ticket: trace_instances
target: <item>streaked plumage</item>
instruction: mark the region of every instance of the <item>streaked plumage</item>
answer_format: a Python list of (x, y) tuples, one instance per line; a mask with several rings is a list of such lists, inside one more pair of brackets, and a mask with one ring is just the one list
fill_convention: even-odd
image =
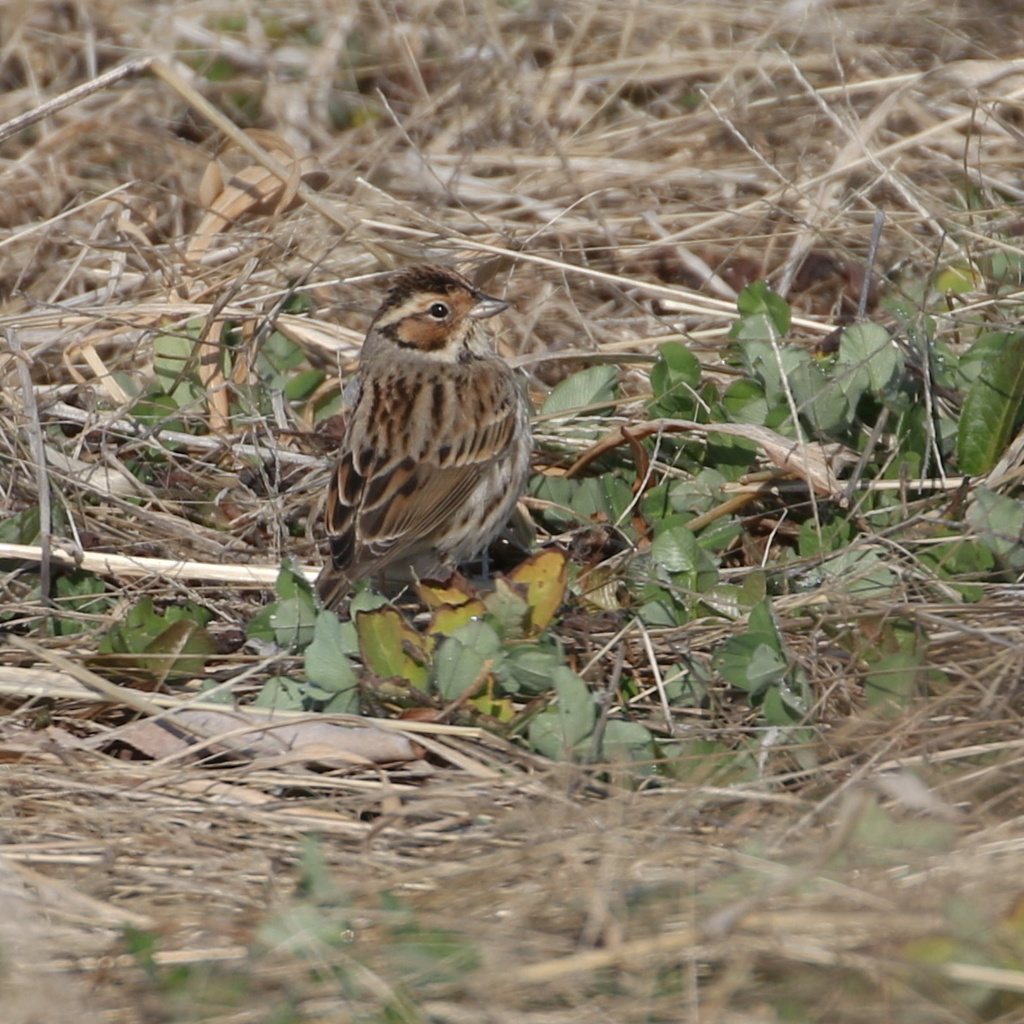
[(443, 577), (485, 549), (503, 527), (524, 488), (529, 468), (531, 445), (527, 401), (512, 369), (495, 353), (481, 320), (504, 310), (509, 303), (483, 294), (452, 269), (423, 265), (400, 273), (387, 293), (364, 341), (357, 377), (345, 392), (350, 399), (338, 462), (330, 484), (325, 513), (331, 552), (317, 582), (317, 591), (327, 608), (339, 603), (357, 580), (371, 576), (391, 585), (414, 577)]

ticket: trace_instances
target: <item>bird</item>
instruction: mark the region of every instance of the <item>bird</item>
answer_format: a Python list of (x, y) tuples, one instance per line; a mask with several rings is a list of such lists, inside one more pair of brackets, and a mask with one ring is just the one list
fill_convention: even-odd
[(368, 330), (355, 377), (345, 390), (347, 412), (336, 465), (330, 479), (323, 516), (330, 550), (315, 587), (325, 609), (338, 607), (359, 579), (376, 579), (386, 590), (423, 578), (447, 579), (460, 564), (480, 555), (501, 531), (526, 486), (531, 460), (530, 405), (518, 375), (496, 351), (483, 321), (507, 309), (510, 303), (482, 292), (453, 268), (418, 264), (395, 275)]

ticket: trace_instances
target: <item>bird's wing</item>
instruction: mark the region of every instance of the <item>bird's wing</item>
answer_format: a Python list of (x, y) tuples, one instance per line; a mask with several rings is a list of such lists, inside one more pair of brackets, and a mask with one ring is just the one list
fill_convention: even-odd
[(331, 542), (331, 568), (351, 582), (430, 547), (434, 536), (468, 499), (484, 472), (514, 441), (519, 414), (514, 396), (487, 404), (492, 412), (481, 417), (477, 408), (474, 423), (457, 419), (450, 436), (430, 437), (427, 450), (415, 456), (396, 449), (395, 440), (380, 419), (356, 408), (328, 494), (325, 519)]

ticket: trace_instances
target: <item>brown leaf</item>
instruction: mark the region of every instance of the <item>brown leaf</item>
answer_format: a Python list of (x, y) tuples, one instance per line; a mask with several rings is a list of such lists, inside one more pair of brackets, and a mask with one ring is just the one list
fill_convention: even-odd
[[(298, 203), (297, 192), (300, 183), (319, 190), (327, 184), (329, 176), (310, 155), (298, 158), (291, 146), (273, 132), (251, 128), (247, 133), (273, 157), (293, 172), (287, 184), (261, 166), (250, 162), (234, 143), (227, 143), (208, 167), (199, 186), (200, 201), (208, 210), (193, 234), (185, 253), (186, 261), (197, 263), (211, 246), (219, 233), (245, 215), (278, 215), (294, 207)], [(242, 165), (232, 169), (231, 165), (242, 161)]]
[(200, 709), (183, 709), (170, 717), (183, 721), (191, 728), (200, 730), (221, 746), (249, 751), (262, 755), (287, 753), (300, 760), (337, 760), (359, 763), (390, 763), (415, 760), (422, 756), (422, 750), (406, 737), (398, 733), (369, 726), (346, 726), (317, 717), (305, 718), (280, 717), (251, 710), (219, 711)]

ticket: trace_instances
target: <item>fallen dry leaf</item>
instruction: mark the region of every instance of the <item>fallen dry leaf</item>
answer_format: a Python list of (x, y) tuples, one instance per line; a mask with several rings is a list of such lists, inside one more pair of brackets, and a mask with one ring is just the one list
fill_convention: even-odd
[[(192, 708), (173, 712), (161, 718), (140, 721), (117, 731), (117, 739), (156, 759), (195, 755), (210, 750), (229, 750), (252, 756), (288, 756), (291, 761), (366, 763), (382, 764), (417, 760), (424, 754), (420, 747), (401, 734), (371, 727), (345, 726), (313, 716), (308, 719), (276, 718), (271, 714), (248, 710), (222, 711)], [(185, 725), (191, 733), (199, 733), (207, 737), (199, 746), (175, 734), (173, 728), (175, 721)]]
[(778, 467), (804, 480), (815, 493), (832, 498), (843, 504), (845, 500), (837, 476), (837, 470), (847, 463), (856, 461), (856, 454), (841, 446), (793, 440), (762, 426), (744, 424), (710, 423), (670, 419), (658, 419), (631, 425), (627, 430), (617, 427), (594, 444), (567, 471), (565, 477), (573, 477), (602, 454), (628, 442), (633, 448), (639, 440), (660, 433), (696, 432), (705, 434), (716, 433), (743, 438), (758, 444)]

